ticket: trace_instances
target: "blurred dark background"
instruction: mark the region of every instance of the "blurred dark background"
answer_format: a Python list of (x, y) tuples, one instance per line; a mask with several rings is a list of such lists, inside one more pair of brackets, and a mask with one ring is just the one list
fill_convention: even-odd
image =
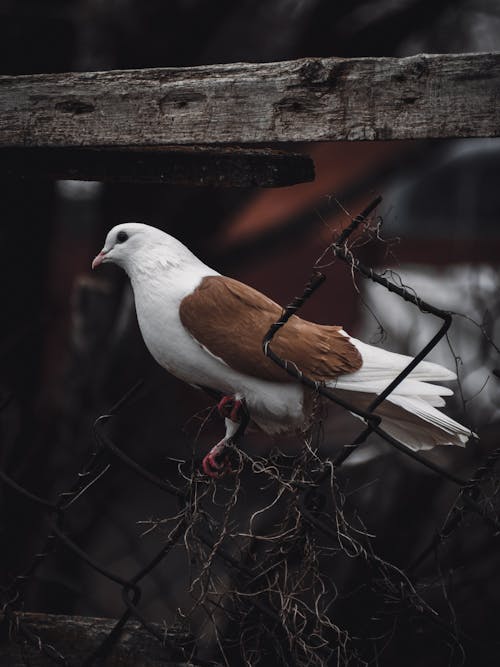
[[(172, 480), (178, 479), (176, 458), (189, 459), (197, 429), (210, 400), (158, 368), (145, 350), (135, 320), (132, 298), (123, 274), (109, 266), (91, 276), (90, 265), (108, 230), (120, 221), (138, 220), (166, 229), (220, 271), (254, 285), (284, 305), (300, 292), (312, 265), (336, 230), (347, 223), (377, 192), (382, 194), (383, 235), (392, 242), (372, 242), (358, 251), (365, 264), (397, 270), (403, 281), (432, 303), (475, 319), (456, 318), (450, 337), (435, 350), (432, 358), (453, 368), (458, 355), (462, 390), (449, 405), (449, 412), (481, 434), (480, 443), (462, 450), (432, 452), (431, 458), (467, 477), (499, 442), (499, 379), (490, 374), (500, 360), (481, 332), (499, 342), (500, 140), (462, 140), (458, 141), (346, 142), (298, 146), (315, 159), (316, 181), (275, 190), (16, 180), (4, 176), (0, 181), (2, 302), (3, 328), (0, 350), (1, 466), (21, 484), (46, 498), (66, 488), (93, 448), (92, 423), (140, 377), (145, 387), (115, 428), (116, 442), (145, 466)], [(424, 52), (466, 52), (500, 49), (500, 8), (494, 0), (388, 0), (377, 2), (310, 0), (243, 1), (161, 0), (3, 0), (0, 6), (0, 73), (18, 74), (281, 60), (310, 56), (401, 56)], [(497, 664), (500, 657), (497, 628), (500, 594), (498, 539), (476, 519), (470, 519), (441, 552), (450, 605), (433, 588), (428, 596), (456, 624), (466, 650), (465, 657), (452, 651), (437, 627), (391, 621), (396, 627), (376, 665)], [(356, 491), (353, 499), (381, 554), (404, 568), (441, 525), (454, 498), (454, 488), (380, 443), (372, 441), (341, 474), (343, 482)], [(74, 513), (70, 530), (82, 547), (113, 570), (124, 575), (138, 567), (164, 538), (159, 530), (142, 537), (145, 520), (173, 515), (175, 504), (117, 467), (101, 480)], [(367, 283), (354, 285), (348, 268), (337, 263), (328, 270), (328, 282), (305, 309), (303, 315), (320, 322), (340, 324), (362, 339), (415, 355), (437, 328), (436, 322)], [(60, 549), (26, 590), (25, 609), (113, 617), (122, 611), (122, 602), (114, 587)], [(39, 511), (8, 488), (0, 488), (0, 571), (4, 582), (29, 563), (48, 529)], [(149, 580), (142, 608), (151, 620), (172, 622), (178, 607), (189, 606), (184, 557), (179, 548), (176, 567), (159, 568)], [(331, 572), (344, 598), (334, 622), (356, 636), (372, 636), (368, 615), (376, 613), (363, 596), (348, 594), (366, 583), (355, 564), (348, 564)], [(334, 411), (326, 425), (322, 453), (330, 453), (355, 435), (360, 426), (347, 415)], [(195, 445), (203, 455), (220, 437), (222, 425), (214, 418)], [(258, 508), (254, 478), (243, 475), (248, 506)], [(265, 452), (266, 439), (253, 436), (247, 442), (252, 451)], [(431, 581), (436, 572), (432, 561), (422, 573)], [(379, 321), (387, 335), (380, 341)]]

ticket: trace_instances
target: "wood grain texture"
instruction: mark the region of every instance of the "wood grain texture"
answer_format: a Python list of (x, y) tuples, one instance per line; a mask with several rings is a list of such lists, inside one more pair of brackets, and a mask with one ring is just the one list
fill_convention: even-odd
[[(81, 665), (84, 661), (101, 643), (116, 624), (116, 620), (111, 619), (32, 613), (17, 614), (20, 621), (45, 644), (52, 647), (67, 660), (67, 665)], [(109, 667), (117, 666), (122, 667), (169, 667), (174, 665), (179, 666), (185, 664), (168, 660), (168, 649), (163, 649), (158, 640), (151, 636), (137, 621), (129, 621), (126, 626), (118, 643), (114, 648), (105, 663)], [(8, 667), (52, 667), (55, 663), (38, 648), (27, 643), (13, 624), (7, 629), (4, 625), (0, 645), (0, 665)], [(4, 622), (3, 614), (0, 614), (0, 623)], [(163, 632), (163, 628), (157, 625), (158, 631)], [(172, 638), (167, 632), (167, 637)]]
[(309, 156), (275, 150), (226, 147), (194, 147), (178, 146), (141, 149), (106, 148), (100, 149), (48, 147), (0, 147), (0, 169), (3, 174), (15, 177), (41, 179), (64, 179), (111, 182), (148, 183), (166, 183), (175, 185), (233, 187), (281, 187), (314, 180), (314, 162)]
[(345, 140), (387, 140), (394, 139), (498, 136), (500, 132), (500, 53), (419, 55), (406, 58), (323, 58), (261, 64), (232, 64), (195, 67), (0, 77), (0, 146), (142, 146), (180, 144), (184, 145)]

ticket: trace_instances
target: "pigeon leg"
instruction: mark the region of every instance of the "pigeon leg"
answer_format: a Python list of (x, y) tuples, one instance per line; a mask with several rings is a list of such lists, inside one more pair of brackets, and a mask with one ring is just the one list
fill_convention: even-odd
[(215, 445), (205, 457), (202, 462), (203, 471), (209, 476), (216, 479), (220, 478), (233, 471), (232, 470), (229, 458), (226, 452), (226, 440), (223, 440), (216, 445)]
[(229, 419), (234, 422), (240, 423), (243, 419), (245, 407), (244, 404), (244, 399), (239, 399), (234, 396), (226, 395), (219, 402), (217, 407), (220, 415), (224, 418)]
[(235, 445), (238, 440), (242, 437), (249, 421), (249, 417), (244, 398), (239, 399), (234, 396), (224, 396), (218, 404), (219, 413), (225, 418), (226, 433), (223, 439), (216, 445), (211, 450), (204, 458), (202, 462), (202, 468), (206, 475), (216, 479), (220, 478), (233, 471), (228, 454), (231, 445)]

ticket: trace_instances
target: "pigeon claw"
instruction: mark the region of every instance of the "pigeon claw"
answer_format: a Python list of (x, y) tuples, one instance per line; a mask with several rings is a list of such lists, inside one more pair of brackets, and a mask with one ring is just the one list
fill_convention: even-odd
[(225, 446), (223, 443), (219, 443), (205, 456), (202, 462), (203, 471), (208, 476), (217, 479), (224, 477), (228, 473), (232, 472), (232, 468), (228, 456), (225, 452)]
[(229, 419), (234, 422), (239, 422), (242, 420), (244, 407), (244, 401), (237, 399), (233, 396), (224, 396), (218, 404), (218, 411), (221, 417)]

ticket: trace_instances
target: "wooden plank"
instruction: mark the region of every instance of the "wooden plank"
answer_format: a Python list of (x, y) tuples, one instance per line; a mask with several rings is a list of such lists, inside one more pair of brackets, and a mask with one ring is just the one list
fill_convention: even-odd
[(500, 53), (420, 55), (405, 58), (323, 58), (261, 64), (235, 64), (194, 67), (0, 77), (0, 146), (125, 146), (227, 144), (340, 140), (359, 140), (498, 136), (500, 132)]
[[(112, 619), (32, 613), (15, 614), (21, 623), (44, 644), (54, 649), (66, 659), (68, 665), (81, 665), (88, 656), (99, 647), (101, 643), (117, 623)], [(159, 641), (151, 635), (136, 621), (128, 621), (120, 638), (106, 662), (109, 667), (114, 665), (122, 667), (165, 667), (186, 664), (168, 660), (168, 649), (162, 647)], [(7, 628), (3, 626), (4, 631), (0, 643), (0, 664), (12, 667), (52, 667), (56, 663), (41, 650), (41, 645), (35, 647), (28, 643), (14, 624)], [(157, 624), (155, 628), (169, 639), (174, 639), (173, 635)], [(5, 620), (0, 613), (0, 623)]]
[(64, 179), (113, 182), (150, 183), (165, 183), (177, 185), (251, 187), (281, 187), (314, 180), (314, 164), (312, 159), (305, 155), (268, 149), (187, 147), (178, 146), (158, 149), (98, 149), (26, 147), (0, 147), (0, 172), (9, 176), (40, 179)]

